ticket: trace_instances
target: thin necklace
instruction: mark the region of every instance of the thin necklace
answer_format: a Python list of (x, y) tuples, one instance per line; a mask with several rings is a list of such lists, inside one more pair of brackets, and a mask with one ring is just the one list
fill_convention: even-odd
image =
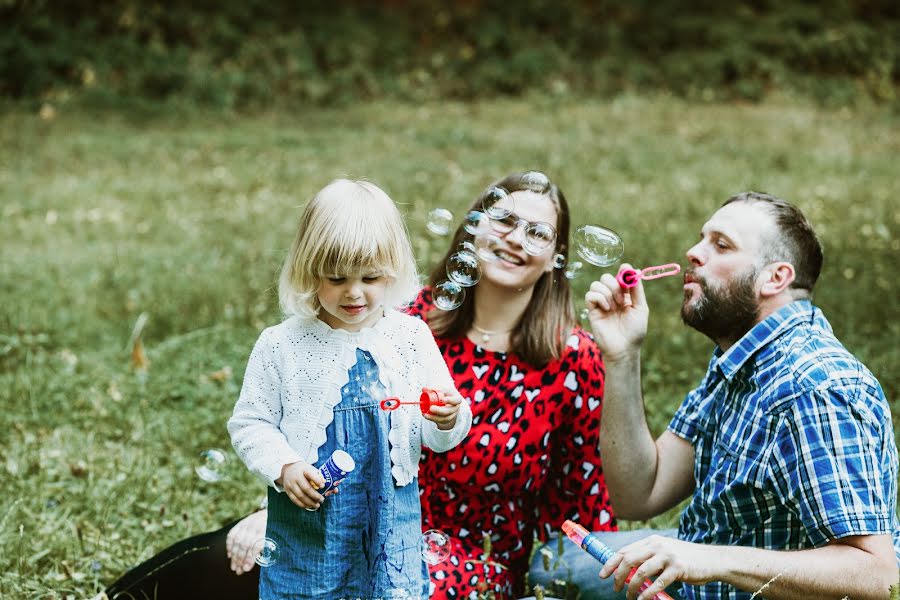
[(490, 340), (493, 335), (504, 334), (508, 334), (513, 330), (497, 331), (492, 331), (486, 330), (472, 323), (472, 328), (476, 331), (481, 334), (481, 339), (483, 344), (487, 344)]

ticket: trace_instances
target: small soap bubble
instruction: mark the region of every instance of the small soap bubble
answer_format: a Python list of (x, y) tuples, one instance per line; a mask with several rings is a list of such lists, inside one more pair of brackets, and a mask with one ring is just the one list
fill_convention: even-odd
[(272, 539), (267, 537), (257, 541), (254, 545), (253, 550), (256, 557), (255, 562), (262, 567), (267, 567), (277, 563), (279, 552), (278, 544)]
[(503, 219), (510, 215), (514, 210), (514, 206), (513, 199), (505, 189), (500, 187), (491, 187), (484, 195), (482, 199), (482, 207), (485, 214), (492, 219)]
[(564, 272), (566, 279), (573, 280), (580, 276), (582, 272), (583, 268), (583, 263), (579, 261), (571, 261), (566, 267)]
[(477, 255), (477, 249), (475, 245), (472, 241), (466, 240), (462, 240), (457, 246), (457, 252), (469, 252)]
[(589, 312), (587, 308), (583, 308), (580, 312), (579, 317), (581, 321), (586, 322), (589, 320)]
[(471, 287), (478, 283), (482, 274), (482, 270), (476, 255), (470, 252), (459, 252), (452, 255), (448, 260), (446, 266), (447, 276), (454, 282), (464, 287)]
[(537, 171), (530, 171), (523, 174), (520, 179), (520, 186), (525, 189), (541, 194), (546, 193), (549, 189), (551, 184), (549, 179), (544, 173)]
[(549, 224), (541, 222), (528, 224), (522, 243), (523, 249), (530, 255), (537, 256), (542, 254), (554, 245), (556, 238), (556, 231)]
[(496, 251), (501, 244), (501, 241), (499, 237), (492, 235), (485, 235), (474, 238), (474, 242), (477, 256), (482, 260), (490, 262), (498, 260), (496, 253)]
[(226, 461), (226, 454), (221, 450), (213, 448), (201, 452), (201, 461), (199, 465), (195, 467), (195, 471), (202, 480), (211, 483), (217, 482), (224, 478), (224, 468)]
[(473, 210), (467, 214), (464, 220), (464, 230), (474, 236), (480, 235), (488, 232), (490, 226), (488, 216), (481, 211)]
[(465, 296), (465, 291), (463, 287), (454, 281), (444, 280), (435, 285), (432, 291), (433, 299), (435, 306), (440, 309), (446, 311), (453, 310), (459, 307), (463, 303)]
[(453, 215), (449, 210), (442, 208), (435, 208), (428, 213), (426, 221), (426, 228), (433, 234), (439, 236), (447, 235), (450, 231), (453, 220)]
[(445, 560), (449, 557), (451, 548), (451, 537), (441, 530), (433, 529), (423, 532), (423, 537), (424, 547), (422, 552), (423, 560), (430, 565), (435, 565)]
[(597, 225), (584, 225), (577, 228), (574, 235), (575, 249), (579, 256), (591, 264), (602, 267), (611, 265), (619, 260), (624, 252), (624, 243), (618, 234), (611, 230)]
[(563, 269), (566, 265), (566, 258), (563, 254), (557, 253), (553, 258), (553, 269)]

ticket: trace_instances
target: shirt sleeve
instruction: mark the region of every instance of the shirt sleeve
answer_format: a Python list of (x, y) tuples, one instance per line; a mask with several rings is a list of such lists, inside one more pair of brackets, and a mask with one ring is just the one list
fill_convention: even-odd
[(698, 387), (689, 392), (668, 425), (668, 430), (693, 445), (696, 439), (703, 419), (708, 418), (709, 412), (703, 405), (714, 397), (709, 388), (716, 379), (716, 364), (718, 356), (714, 355), (710, 362), (706, 375)]
[(301, 460), (300, 455), (292, 449), (279, 427), (282, 416), (281, 394), (282, 380), (279, 366), (269, 340), (268, 331), (264, 331), (256, 343), (248, 361), (240, 395), (227, 426), (235, 450), (248, 469), (265, 482), (279, 491), (284, 490), (274, 482), (280, 477), (283, 466)]
[(897, 455), (892, 432), (888, 435), (884, 429), (890, 425), (873, 420), (870, 412), (856, 409), (852, 403), (885, 402), (863, 394), (861, 398), (855, 399), (860, 390), (831, 388), (807, 392), (798, 396), (780, 420), (768, 467), (778, 497), (802, 522), (813, 544), (819, 546), (831, 540), (851, 535), (885, 534), (892, 532), (892, 517), (896, 501)]
[[(417, 354), (422, 362), (423, 368), (421, 379), (423, 386), (460, 395), (450, 374), (448, 368), (428, 326), (423, 321), (417, 321), (415, 330)], [(471, 428), (472, 418), (472, 412), (467, 400), (463, 397), (454, 427), (449, 430), (440, 430), (434, 422), (422, 418), (422, 438), (425, 445), (432, 450), (439, 452), (445, 452), (458, 445), (466, 436)]]
[(420, 290), (415, 299), (408, 305), (400, 309), (401, 312), (417, 318), (426, 322), (426, 314), (432, 307), (430, 288), (426, 286)]
[[(553, 436), (550, 465), (551, 471), (537, 504), (538, 529), (545, 537), (558, 530), (566, 519), (574, 520), (592, 531), (616, 531), (616, 524), (605, 481), (599, 447), (600, 424), (605, 376), (600, 350), (585, 333), (579, 337), (578, 359), (572, 364), (570, 373), (562, 373), (560, 381), (566, 381), (562, 387), (566, 404), (561, 408), (563, 417)], [(569, 376), (575, 372), (574, 380)]]

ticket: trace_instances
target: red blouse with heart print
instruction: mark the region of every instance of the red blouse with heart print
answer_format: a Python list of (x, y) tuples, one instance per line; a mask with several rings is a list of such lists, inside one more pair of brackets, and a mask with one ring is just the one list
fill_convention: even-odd
[[(459, 446), (443, 454), (424, 449), (419, 475), (424, 530), (438, 529), (453, 537), (451, 558), (429, 568), (434, 589), (431, 600), (466, 598), (473, 592), (493, 590), (497, 598), (521, 597), (534, 537), (545, 539), (547, 532), (558, 531), (565, 519), (574, 519), (592, 531), (617, 529), (609, 500), (598, 451), (604, 372), (600, 351), (589, 334), (577, 326), (569, 336), (564, 356), (538, 369), (510, 354), (484, 350), (468, 339), (436, 339), (459, 391), (470, 403), (474, 417), (470, 434)], [(429, 288), (423, 290), (407, 312), (424, 319), (433, 306)], [(483, 560), (484, 534), (491, 535), (492, 554), (487, 565)]]

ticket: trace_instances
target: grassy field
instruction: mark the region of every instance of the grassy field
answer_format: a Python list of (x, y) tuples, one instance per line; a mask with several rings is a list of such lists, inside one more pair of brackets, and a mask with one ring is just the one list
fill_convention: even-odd
[[(672, 99), (623, 96), (608, 102), (540, 99), (472, 104), (386, 105), (240, 117), (196, 113), (175, 115), (59, 114), (50, 119), (17, 112), (0, 115), (0, 469), (0, 598), (79, 598), (91, 595), (124, 570), (180, 537), (212, 528), (254, 506), (263, 491), (231, 452), (225, 424), (237, 395), (247, 357), (260, 328), (279, 321), (273, 284), (301, 205), (334, 176), (348, 175), (372, 179), (403, 206), (423, 272), (437, 259), (448, 240), (426, 236), (423, 216), (432, 207), (447, 207), (459, 217), (470, 199), (493, 179), (513, 170), (540, 168), (563, 188), (573, 208), (575, 223), (600, 223), (623, 234), (627, 260), (640, 265), (682, 260), (706, 217), (730, 195), (749, 189), (769, 191), (797, 203), (815, 224), (826, 248), (826, 265), (816, 295), (842, 341), (876, 373), (893, 405), (898, 396), (900, 315), (895, 267), (900, 247), (899, 115), (884, 109), (824, 110), (782, 99), (755, 106), (695, 105)], [(680, 284), (665, 279), (647, 287), (653, 316), (645, 353), (645, 392), (652, 429), (661, 432), (685, 392), (700, 378), (708, 359), (709, 341), (679, 324)], [(232, 454), (220, 483), (207, 484), (193, 473), (201, 451), (218, 446)], [(142, 336), (150, 366), (142, 375), (131, 368), (129, 336), (140, 313), (149, 317)], [(603, 271), (595, 268), (575, 283), (579, 294)], [(654, 523), (673, 525), (675, 512)]]

